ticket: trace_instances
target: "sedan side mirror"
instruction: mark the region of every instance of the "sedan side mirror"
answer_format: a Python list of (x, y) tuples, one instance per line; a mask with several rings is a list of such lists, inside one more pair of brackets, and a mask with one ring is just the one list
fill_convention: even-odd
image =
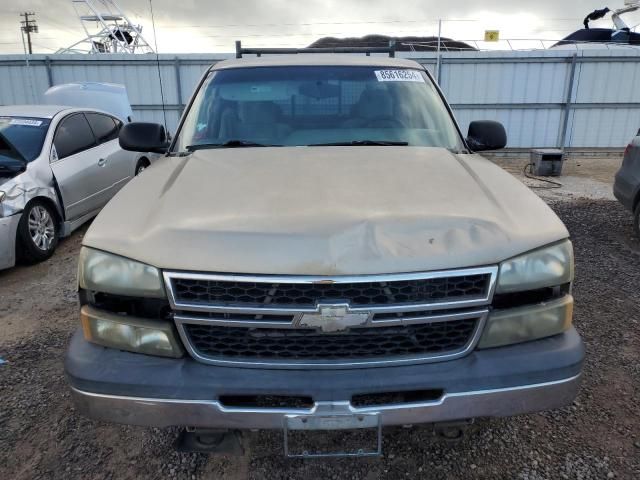
[(504, 127), (501, 123), (494, 121), (475, 121), (470, 124), (468, 134), (466, 141), (470, 149), (475, 152), (490, 150), (496, 150), (504, 148), (507, 143), (507, 135)]
[(119, 135), (119, 143), (122, 149), (129, 151), (158, 153), (162, 154), (166, 153), (170, 145), (168, 141), (164, 126), (160, 124), (141, 122), (132, 122), (124, 125), (121, 129)]

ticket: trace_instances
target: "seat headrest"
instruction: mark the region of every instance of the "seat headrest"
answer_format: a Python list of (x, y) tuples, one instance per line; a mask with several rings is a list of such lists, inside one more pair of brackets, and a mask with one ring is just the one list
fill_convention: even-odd
[(244, 122), (259, 123), (269, 123), (278, 121), (282, 115), (281, 109), (274, 103), (270, 101), (259, 101), (257, 102), (243, 102), (239, 103), (238, 114), (239, 119)]
[(355, 112), (357, 116), (367, 119), (372, 119), (389, 117), (393, 117), (393, 110), (392, 99), (390, 95), (386, 90), (376, 89), (365, 89), (362, 93), (355, 107)]

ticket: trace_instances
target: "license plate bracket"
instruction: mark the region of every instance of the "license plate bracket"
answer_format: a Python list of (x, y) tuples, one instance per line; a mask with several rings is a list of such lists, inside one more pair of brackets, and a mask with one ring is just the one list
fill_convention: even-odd
[[(325, 458), (348, 457), (377, 457), (382, 455), (382, 427), (381, 418), (378, 413), (368, 413), (366, 414), (329, 415), (289, 415), (285, 417), (284, 426), (284, 448), (285, 456), (289, 458)], [(313, 452), (304, 448), (300, 453), (296, 453), (292, 450), (291, 437), (291, 432), (348, 431), (359, 431), (370, 429), (375, 434), (375, 448), (353, 448), (346, 450), (323, 452)]]

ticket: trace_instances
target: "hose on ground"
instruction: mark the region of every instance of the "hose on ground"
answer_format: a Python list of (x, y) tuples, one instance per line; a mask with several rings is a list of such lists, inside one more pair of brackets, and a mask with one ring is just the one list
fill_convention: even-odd
[(563, 184), (559, 182), (543, 178), (533, 175), (533, 170), (534, 164), (530, 163), (524, 166), (523, 174), (526, 178), (534, 180), (541, 182), (544, 182), (548, 185), (543, 185), (529, 186), (530, 188), (535, 189), (555, 189), (562, 188)]

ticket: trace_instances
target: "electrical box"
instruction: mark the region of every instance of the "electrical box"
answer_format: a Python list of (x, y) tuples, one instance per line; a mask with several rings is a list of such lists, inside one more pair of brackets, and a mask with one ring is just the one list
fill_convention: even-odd
[(531, 155), (532, 173), (537, 176), (559, 176), (562, 174), (562, 170), (564, 159), (564, 154), (562, 150), (552, 149), (537, 149), (531, 151)]

